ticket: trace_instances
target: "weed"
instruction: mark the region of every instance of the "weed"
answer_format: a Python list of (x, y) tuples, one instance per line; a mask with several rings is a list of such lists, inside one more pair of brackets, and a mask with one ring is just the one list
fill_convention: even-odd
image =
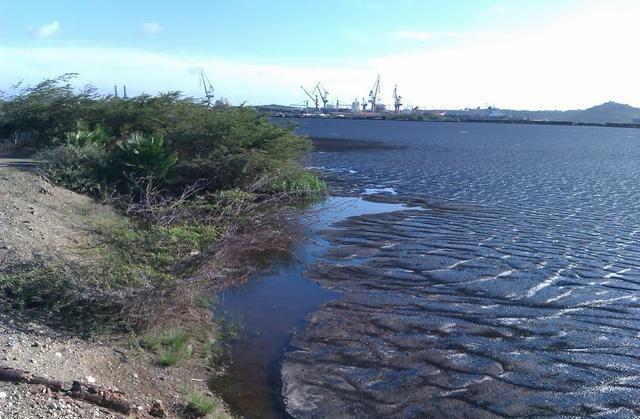
[(218, 406), (217, 400), (199, 393), (191, 392), (187, 392), (184, 396), (187, 403), (187, 410), (194, 415), (199, 417), (208, 415), (214, 411)]

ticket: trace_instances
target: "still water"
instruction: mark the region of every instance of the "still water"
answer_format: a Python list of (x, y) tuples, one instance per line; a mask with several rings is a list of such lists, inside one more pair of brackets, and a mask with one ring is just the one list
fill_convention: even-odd
[(382, 417), (627, 416), (640, 414), (640, 247), (640, 130), (585, 127), (332, 120), (299, 120), (299, 132), (321, 139), (308, 164), (322, 171), (334, 191), (342, 195), (367, 197), (403, 205), (392, 210), (345, 217), (319, 231), (324, 250), (302, 265), (301, 279), (331, 293), (331, 298), (320, 298), (279, 350), (277, 391), (284, 411), (295, 417)]

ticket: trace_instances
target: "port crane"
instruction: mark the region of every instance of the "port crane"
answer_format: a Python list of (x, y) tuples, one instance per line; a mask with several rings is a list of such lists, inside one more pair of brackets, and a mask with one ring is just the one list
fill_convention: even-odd
[(369, 94), (369, 102), (371, 105), (371, 112), (375, 112), (378, 95), (380, 92), (380, 76), (379, 74)]
[(323, 103), (323, 109), (326, 109), (329, 102), (328, 98), (329, 92), (323, 87), (322, 87), (320, 83), (317, 83), (315, 89), (318, 93)]
[(398, 95), (397, 86), (396, 84), (394, 87), (393, 95), (394, 101), (394, 109), (396, 114), (400, 112), (400, 109), (402, 105), (402, 97)]
[[(319, 110), (319, 101), (318, 96), (316, 93), (315, 97), (306, 89), (302, 86), (300, 86), (301, 88), (307, 96), (311, 99), (315, 106), (316, 111)], [(316, 89), (315, 87), (312, 92), (315, 91), (316, 91), (317, 87), (316, 85)]]
[(200, 78), (200, 84), (204, 90), (206, 102), (208, 107), (211, 107), (213, 102), (214, 96), (214, 89), (208, 77), (203, 69), (201, 69)]

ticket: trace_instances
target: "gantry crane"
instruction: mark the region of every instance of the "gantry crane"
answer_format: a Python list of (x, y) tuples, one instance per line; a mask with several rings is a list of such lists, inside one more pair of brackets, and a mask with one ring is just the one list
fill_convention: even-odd
[(397, 84), (396, 86), (395, 84), (393, 93), (394, 103), (394, 109), (396, 114), (400, 112), (400, 109), (402, 105), (402, 97), (398, 95), (397, 88)]
[(200, 84), (204, 90), (206, 102), (208, 107), (212, 107), (214, 96), (214, 89), (204, 70), (205, 69), (201, 69), (200, 80)]
[(316, 85), (315, 89), (318, 93), (323, 103), (323, 109), (326, 109), (329, 102), (328, 98), (329, 92), (320, 85), (319, 81)]
[[(300, 86), (301, 88), (307, 96), (311, 99), (315, 106), (315, 111), (319, 110), (319, 102), (317, 93), (315, 96), (314, 96), (302, 86)], [(314, 91), (317, 89), (315, 88), (312, 90)]]
[(379, 74), (369, 94), (369, 102), (371, 105), (371, 112), (375, 112), (376, 108), (377, 100), (380, 89), (380, 77)]

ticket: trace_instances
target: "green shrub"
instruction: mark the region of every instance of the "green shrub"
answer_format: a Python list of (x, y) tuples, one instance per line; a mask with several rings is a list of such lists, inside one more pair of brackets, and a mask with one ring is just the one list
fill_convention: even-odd
[(173, 153), (169, 152), (161, 135), (146, 135), (138, 132), (134, 132), (125, 139), (117, 144), (117, 149), (114, 155), (114, 160), (119, 166), (120, 172), (118, 176), (133, 178), (150, 177), (160, 180), (164, 178), (171, 167), (175, 165), (178, 157)]
[(53, 182), (75, 191), (96, 196), (100, 196), (107, 192), (109, 181), (107, 173), (110, 169), (110, 157), (105, 149), (94, 144), (87, 144), (82, 146), (70, 145), (64, 145), (43, 151), (37, 157), (43, 161), (42, 169), (46, 177)]
[(193, 349), (189, 335), (181, 331), (172, 330), (157, 334), (148, 334), (139, 339), (139, 346), (160, 355), (158, 360), (160, 364), (167, 367), (172, 366), (181, 361), (191, 358)]
[(56, 79), (46, 80), (35, 86), (20, 87), (15, 95), (0, 98), (0, 138), (10, 138), (24, 145), (30, 144), (43, 148), (64, 144), (70, 146), (84, 147), (90, 144), (99, 145), (114, 152), (116, 173), (112, 173), (112, 180), (122, 193), (127, 193), (130, 184), (121, 177), (145, 177), (151, 175), (157, 178), (167, 177), (166, 183), (158, 185), (178, 193), (187, 186), (203, 180), (209, 192), (247, 186), (264, 177), (275, 177), (284, 168), (296, 165), (296, 160), (311, 149), (310, 141), (294, 134), (292, 128), (277, 126), (249, 107), (232, 107), (210, 108), (198, 100), (173, 92), (155, 96), (145, 95), (124, 99), (98, 95), (92, 87), (76, 93), (71, 85), (74, 75), (65, 75)]
[(299, 198), (311, 199), (323, 196), (326, 189), (326, 184), (313, 173), (305, 170), (299, 170), (294, 168), (287, 171), (283, 171), (270, 185), (273, 191), (291, 194)]
[(112, 136), (108, 134), (107, 130), (100, 126), (98, 126), (92, 130), (90, 130), (87, 124), (83, 121), (77, 121), (77, 130), (65, 133), (65, 139), (64, 144), (72, 146), (81, 147), (89, 145), (94, 145), (101, 148), (106, 149), (111, 141)]
[(185, 399), (187, 403), (187, 408), (193, 415), (201, 417), (201, 416), (205, 416), (213, 412), (218, 406), (218, 402), (214, 399), (210, 397), (203, 395), (199, 393), (192, 393), (190, 392), (185, 395)]

